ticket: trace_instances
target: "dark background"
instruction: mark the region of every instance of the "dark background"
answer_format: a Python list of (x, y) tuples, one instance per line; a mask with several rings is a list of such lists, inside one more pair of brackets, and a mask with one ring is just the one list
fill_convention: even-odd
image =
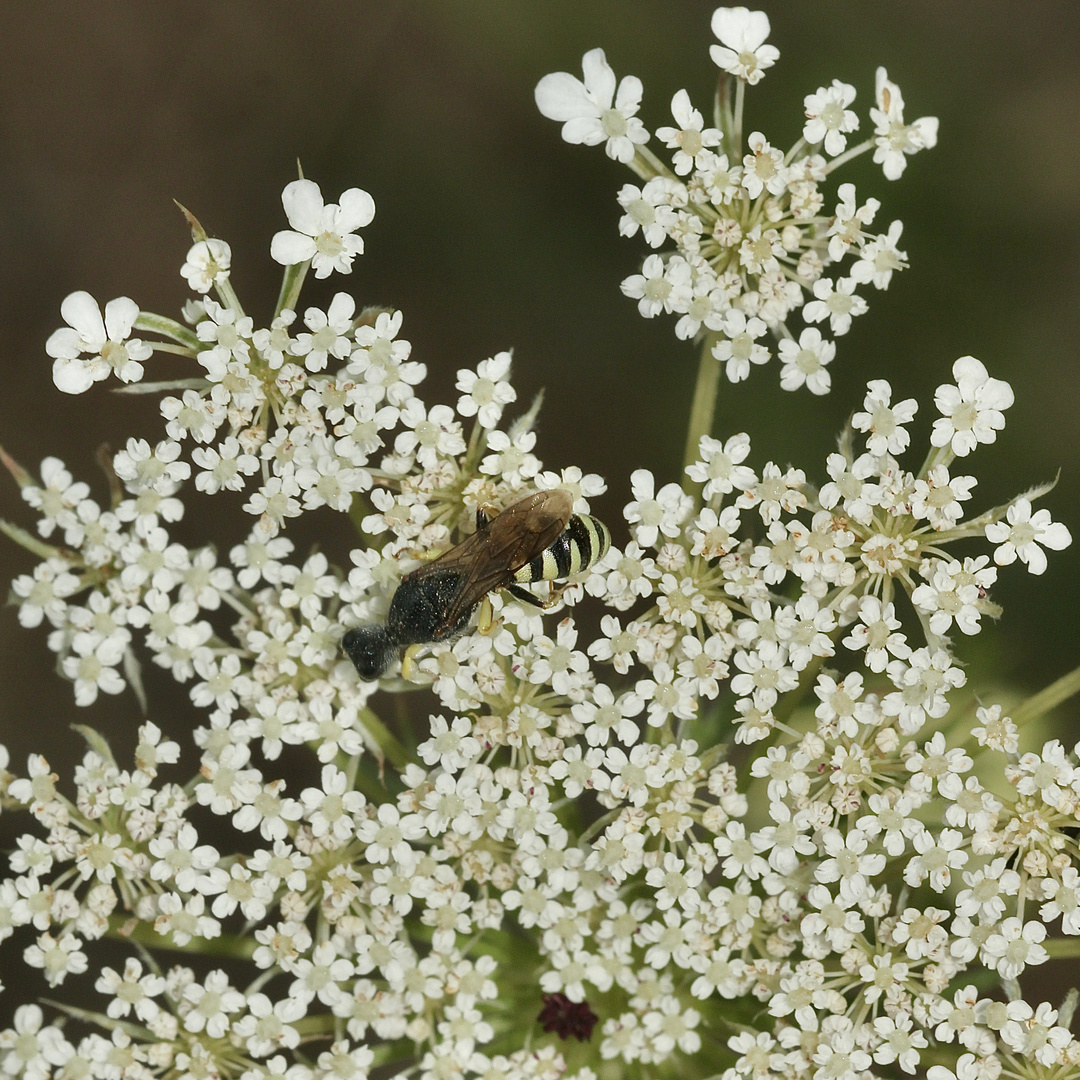
[[(179, 199), (234, 248), (233, 281), (250, 314), (265, 319), (276, 296), (280, 271), (268, 258), (270, 236), (285, 225), (279, 197), (300, 162), (330, 200), (351, 185), (371, 191), (378, 209), (354, 275), (305, 289), (305, 304), (325, 303), (336, 288), (404, 309), (404, 333), (430, 372), (424, 399), (455, 401), (454, 371), (512, 345), (520, 403), (546, 387), (538, 450), (549, 468), (575, 463), (609, 480), (600, 513), (617, 522), (633, 468), (649, 467), (662, 482), (677, 478), (696, 363), (694, 347), (675, 339), (671, 319), (642, 320), (618, 287), (646, 253), (642, 242), (618, 237), (615, 192), (632, 176), (597, 149), (567, 146), (533, 105), (533, 86), (549, 70), (579, 71), (582, 52), (602, 44), (618, 75), (637, 74), (645, 83), (644, 121), (651, 130), (670, 121), (669, 101), (681, 86), (707, 112), (717, 72), (708, 57), (710, 3), (453, 0), (443, 3), (157, 3), (5, 3), (0, 46), (0, 347), (5, 369), (0, 408), (0, 443), (31, 469), (52, 453), (105, 496), (93, 458), (97, 445), (161, 432), (154, 402), (94, 390), (72, 399), (54, 390), (43, 346), (68, 291), (87, 288), (100, 301), (129, 294), (145, 309), (175, 316), (188, 293), (178, 271), (190, 239), (172, 200)], [(900, 216), (911, 266), (839, 342), (832, 395), (824, 399), (780, 392), (776, 361), (736, 388), (722, 383), (717, 433), (751, 432), (756, 468), (769, 457), (820, 478), (837, 429), (861, 402), (867, 378), (889, 378), (898, 397), (917, 396), (922, 406), (913, 445), (925, 448), (935, 386), (948, 379), (953, 359), (970, 352), (1017, 390), (1005, 435), (971, 459), (979, 510), (1061, 472), (1061, 484), (1043, 503), (1080, 538), (1077, 393), (1080, 8), (1075, 3), (915, 2), (888, 4), (783, 1), (768, 6), (781, 60), (747, 96), (747, 125), (786, 149), (800, 134), (802, 96), (838, 77), (856, 85), (864, 135), (879, 62), (903, 88), (909, 120), (928, 113), (941, 117), (939, 148), (912, 158), (901, 182), (888, 183), (867, 156), (839, 174), (883, 201), (878, 226)], [(993, 596), (1006, 607), (1001, 623), (959, 646), (977, 681), (998, 680), (1012, 696), (1041, 686), (1077, 664), (1077, 551), (1054, 556), (1044, 578), (1009, 568)], [(79, 711), (68, 686), (55, 678), (43, 631), (25, 632), (11, 609), (0, 612), (0, 735), (21, 772), (29, 749), (45, 749), (63, 776), (82, 745), (67, 729), (73, 720), (113, 728), (124, 761), (140, 711), (131, 693)], [(247, 526), (238, 510), (229, 521), (193, 493), (178, 539), (227, 545)], [(152, 717), (181, 732), (195, 717), (183, 690), (151, 677)], [(0, 513), (30, 528), (34, 517), (0, 476)], [(34, 558), (4, 542), (0, 578), (29, 570)], [(328, 527), (321, 539), (343, 563), (349, 533)], [(182, 374), (182, 365), (166, 357), (150, 361), (151, 378)]]

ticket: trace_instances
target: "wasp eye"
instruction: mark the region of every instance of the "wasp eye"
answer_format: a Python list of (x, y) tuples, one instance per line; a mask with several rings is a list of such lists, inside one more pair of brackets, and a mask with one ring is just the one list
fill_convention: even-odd
[(384, 626), (376, 624), (370, 624), (357, 627), (347, 632), (342, 639), (342, 647), (364, 681), (373, 681), (382, 676), (394, 661), (398, 653), (398, 646), (393, 643), (388, 635)]

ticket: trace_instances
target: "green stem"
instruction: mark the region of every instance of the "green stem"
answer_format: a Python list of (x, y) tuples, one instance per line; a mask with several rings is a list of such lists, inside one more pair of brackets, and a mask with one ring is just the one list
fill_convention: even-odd
[(698, 494), (701, 486), (692, 481), (684, 470), (698, 460), (700, 439), (705, 435), (709, 435), (712, 429), (721, 369), (721, 364), (711, 355), (715, 337), (708, 333), (702, 342), (697, 379), (691, 408), (684, 454), (684, 469), (682, 479), (683, 490), (692, 495)]
[(193, 358), (197, 355), (198, 350), (187, 346), (162, 342), (154, 342), (154, 351), (157, 353), (167, 353), (186, 357)]
[(1043, 945), (1051, 959), (1070, 959), (1080, 957), (1080, 938), (1073, 937), (1057, 938), (1044, 941)]
[(230, 280), (227, 277), (222, 280), (215, 282), (215, 289), (221, 302), (224, 307), (232, 309), (236, 312), (238, 317), (242, 317), (244, 312)]
[(73, 560), (72, 556), (61, 549), (40, 539), (21, 527), (0, 518), (0, 532), (20, 546), (43, 559), (48, 559), (54, 557), (68, 558)]
[(1080, 691), (1080, 666), (1060, 678), (1024, 702), (1011, 713), (1013, 721), (1020, 726), (1040, 717)]
[(149, 1029), (140, 1024), (112, 1018), (105, 1014), (48, 998), (41, 998), (41, 1002), (48, 1005), (69, 1016), (97, 1026), (107, 1030), (121, 1030), (133, 1038), (142, 1041), (152, 1041), (153, 1036)]
[(637, 145), (635, 149), (635, 156), (627, 165), (642, 180), (647, 181), (657, 176), (672, 176), (671, 172), (655, 154), (644, 145)]
[(746, 82), (739, 77), (736, 81), (736, 93), (731, 137), (734, 160), (731, 164), (741, 164), (743, 153), (743, 146), (742, 141), (745, 92)]
[(849, 149), (828, 163), (825, 169), (827, 175), (848, 161), (872, 149), (875, 144), (874, 138), (870, 138)]
[(118, 941), (128, 941), (160, 949), (217, 957), (250, 960), (258, 945), (253, 937), (241, 937), (234, 935), (222, 935), (213, 939), (195, 937), (183, 946), (175, 944), (170, 938), (158, 934), (151, 925), (125, 915), (114, 915), (109, 918), (109, 930), (104, 934), (107, 938)]
[(173, 340), (191, 350), (198, 350), (200, 342), (197, 336), (191, 329), (172, 319), (141, 310), (135, 324), (135, 328), (141, 331), (156, 333)]
[(285, 268), (280, 292), (275, 308), (275, 318), (284, 310), (294, 310), (305, 278), (310, 266), (310, 260), (306, 262), (290, 265)]
[(364, 707), (359, 712), (358, 718), (361, 724), (376, 746), (393, 765), (400, 770), (405, 768), (412, 760), (402, 743), (396, 738), (370, 708)]
[(335, 1016), (331, 1013), (318, 1013), (305, 1015), (289, 1023), (303, 1036), (333, 1033)]

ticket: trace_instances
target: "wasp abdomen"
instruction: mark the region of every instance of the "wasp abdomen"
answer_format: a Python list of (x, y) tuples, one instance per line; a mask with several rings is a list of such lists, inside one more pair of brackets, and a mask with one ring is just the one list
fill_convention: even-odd
[(606, 553), (610, 545), (610, 533), (601, 521), (587, 515), (575, 515), (570, 518), (565, 529), (550, 546), (524, 566), (515, 572), (514, 580), (519, 583), (561, 580), (589, 568)]

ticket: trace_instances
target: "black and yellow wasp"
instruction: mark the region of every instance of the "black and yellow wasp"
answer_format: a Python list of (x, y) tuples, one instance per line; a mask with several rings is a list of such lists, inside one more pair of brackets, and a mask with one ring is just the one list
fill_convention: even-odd
[(606, 553), (611, 543), (608, 529), (597, 518), (573, 513), (573, 496), (562, 488), (531, 494), (494, 515), (490, 508), (477, 509), (477, 530), (444, 554), (404, 576), (393, 597), (384, 624), (367, 624), (348, 630), (341, 644), (363, 680), (379, 679), (406, 646), (449, 641), (464, 633), (474, 611), (492, 591), (504, 589), (520, 600), (541, 608), (550, 606), (556, 593), (546, 602), (520, 586), (533, 581), (557, 582), (589, 568)]

